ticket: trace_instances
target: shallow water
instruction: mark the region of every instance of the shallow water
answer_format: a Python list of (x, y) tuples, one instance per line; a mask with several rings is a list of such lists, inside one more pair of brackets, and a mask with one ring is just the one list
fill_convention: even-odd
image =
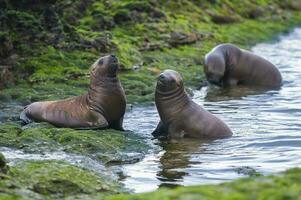
[(153, 150), (139, 163), (122, 166), (125, 177), (122, 181), (128, 188), (138, 192), (150, 191), (162, 186), (192, 185), (197, 184), (216, 183), (231, 180), (245, 175), (236, 173), (237, 168), (248, 166), (263, 174), (275, 173), (292, 167), (301, 166), (301, 77), (301, 29), (299, 28), (288, 35), (282, 36), (273, 43), (265, 43), (256, 45), (251, 51), (266, 58), (276, 65), (282, 73), (284, 84), (280, 90), (273, 90), (267, 91), (237, 87), (222, 91), (215, 88), (203, 88), (199, 91), (194, 91), (193, 100), (224, 120), (235, 134), (231, 138), (209, 142), (204, 142), (186, 139), (176, 142), (160, 142), (152, 139), (150, 134), (157, 125), (159, 118), (154, 106), (142, 107), (135, 107), (126, 114), (125, 127), (144, 136), (147, 142), (153, 146)]
[[(90, 158), (83, 156), (61, 152), (45, 152), (41, 154), (30, 154), (17, 150), (6, 148), (0, 148), (0, 150), (12, 164), (19, 160), (63, 160), (75, 165), (87, 168), (113, 179), (117, 180), (116, 173), (121, 181), (129, 189), (135, 192), (151, 191), (163, 186), (173, 187), (179, 185), (190, 185), (222, 182), (245, 176), (236, 172), (242, 167), (250, 167), (263, 174), (275, 173), (292, 167), (301, 166), (301, 123), (300, 119), (301, 115), (301, 29), (299, 28), (288, 35), (282, 36), (273, 43), (265, 43), (257, 45), (251, 51), (268, 59), (278, 67), (282, 74), (284, 81), (283, 87), (279, 90), (264, 91), (257, 88), (249, 89), (242, 87), (237, 87), (225, 90), (204, 87), (199, 91), (194, 91), (194, 101), (218, 116), (226, 122), (234, 133), (233, 137), (226, 139), (207, 142), (194, 139), (185, 139), (169, 142), (161, 142), (155, 139), (151, 135), (159, 120), (155, 106), (135, 106), (125, 114), (125, 128), (141, 135), (152, 148), (142, 161), (132, 164), (128, 164), (106, 167), (101, 163)], [(0, 103), (0, 122), (17, 120), (22, 107), (15, 103)]]

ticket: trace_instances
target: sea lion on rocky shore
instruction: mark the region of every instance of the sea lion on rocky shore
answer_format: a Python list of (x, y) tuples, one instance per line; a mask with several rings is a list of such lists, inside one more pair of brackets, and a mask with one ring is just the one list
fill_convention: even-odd
[(52, 101), (36, 102), (29, 105), (24, 109), (20, 116), (20, 118), (25, 124), (31, 122), (32, 120), (38, 122), (48, 122), (58, 127), (65, 127), (83, 129), (114, 128), (112, 129), (123, 130), (122, 124), (126, 106), (126, 99), (123, 87), (117, 77), (117, 72), (119, 65), (118, 59), (113, 55), (109, 55), (98, 59), (92, 66), (90, 73), (90, 84), (88, 92), (82, 95), (62, 100)]
[(219, 86), (228, 86), (241, 84), (244, 85), (255, 85), (269, 87), (280, 87), (282, 84), (282, 77), (278, 69), (271, 63), (265, 59), (253, 53), (239, 48), (234, 45), (230, 44), (221, 44), (212, 49), (205, 57), (204, 62), (204, 69), (207, 79), (209, 82)]
[(156, 128), (152, 133), (155, 137), (166, 136), (170, 138), (191, 137), (210, 139), (224, 138), (232, 135), (232, 133), (228, 126), (218, 118), (194, 102), (192, 100), (187, 94), (184, 87), (181, 75), (177, 72), (172, 70), (166, 70), (158, 76), (155, 94), (155, 102), (161, 120)]

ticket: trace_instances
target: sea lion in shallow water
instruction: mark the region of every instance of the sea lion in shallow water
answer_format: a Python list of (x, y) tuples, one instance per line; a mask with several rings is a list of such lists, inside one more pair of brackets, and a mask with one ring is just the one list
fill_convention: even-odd
[(48, 122), (58, 127), (65, 127), (83, 129), (114, 128), (112, 129), (123, 130), (122, 124), (126, 106), (126, 97), (122, 86), (117, 77), (117, 71), (119, 66), (118, 59), (113, 55), (109, 55), (98, 59), (92, 66), (90, 73), (90, 85), (87, 93), (82, 95), (62, 100), (52, 101), (36, 102), (29, 105), (24, 109), (19, 118), (26, 124), (32, 121), (41, 122)]
[(239, 48), (231, 44), (221, 44), (212, 49), (205, 57), (204, 62), (204, 69), (207, 79), (209, 82), (219, 86), (228, 86), (241, 84), (244, 85), (255, 85), (269, 87), (280, 87), (282, 84), (282, 77), (278, 69), (271, 63), (265, 59), (253, 53)]
[(156, 128), (152, 133), (155, 137), (166, 136), (170, 138), (192, 137), (208, 139), (213, 139), (229, 137), (232, 133), (228, 126), (218, 118), (194, 102), (192, 100), (187, 94), (184, 88), (182, 78), (178, 72), (171, 70), (166, 70), (158, 76), (155, 94), (155, 102), (161, 120)]

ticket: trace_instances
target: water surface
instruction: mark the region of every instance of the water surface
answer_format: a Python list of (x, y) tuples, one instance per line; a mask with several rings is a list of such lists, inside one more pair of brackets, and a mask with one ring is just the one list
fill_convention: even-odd
[(299, 28), (288, 35), (282, 36), (276, 42), (259, 44), (252, 48), (253, 52), (267, 59), (276, 65), (282, 74), (284, 82), (283, 87), (279, 90), (273, 90), (267, 91), (242, 87), (237, 87), (225, 90), (221, 90), (214, 88), (203, 88), (199, 91), (194, 91), (194, 101), (224, 120), (231, 128), (234, 133), (232, 138), (207, 142), (185, 139), (175, 142), (160, 142), (152, 139), (150, 134), (157, 124), (159, 118), (154, 106), (142, 107), (135, 107), (125, 115), (125, 127), (144, 136), (149, 143), (153, 145), (153, 151), (140, 162), (122, 167), (126, 178), (122, 180), (125, 185), (136, 192), (152, 191), (162, 186), (192, 185), (197, 184), (217, 183), (234, 179), (245, 175), (237, 173), (237, 168), (248, 166), (263, 174), (275, 173), (292, 167), (301, 166), (301, 68), (301, 29)]
[[(237, 169), (243, 167), (250, 167), (263, 174), (275, 173), (292, 167), (301, 166), (301, 123), (300, 119), (301, 115), (301, 29), (299, 28), (288, 35), (282, 36), (273, 43), (265, 43), (256, 45), (251, 51), (266, 58), (276, 65), (282, 73), (284, 84), (280, 90), (259, 90), (255, 88), (235, 87), (231, 89), (222, 90), (204, 87), (199, 91), (194, 91), (194, 101), (219, 117), (227, 123), (234, 133), (233, 137), (227, 139), (217, 140), (211, 142), (201, 141), (194, 139), (185, 139), (169, 142), (161, 142), (155, 139), (151, 135), (159, 120), (155, 106), (135, 106), (125, 114), (125, 128), (145, 138), (145, 142), (152, 146), (151, 151), (138, 163), (113, 166), (108, 167), (99, 162), (87, 157), (63, 152), (49, 152), (30, 154), (17, 150), (6, 148), (0, 148), (0, 150), (11, 163), (20, 160), (64, 160), (72, 164), (87, 168), (111, 177), (118, 173), (120, 181), (129, 189), (135, 192), (151, 191), (163, 186), (173, 187), (179, 185), (187, 185), (217, 183), (234, 179), (245, 175), (237, 173)], [(22, 107), (15, 103), (0, 103), (0, 122), (17, 120)]]

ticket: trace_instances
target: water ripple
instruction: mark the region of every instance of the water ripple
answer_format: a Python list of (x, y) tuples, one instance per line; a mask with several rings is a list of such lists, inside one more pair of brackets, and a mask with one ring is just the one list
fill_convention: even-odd
[(232, 138), (210, 142), (184, 140), (177, 143), (168, 144), (153, 140), (150, 134), (157, 124), (159, 118), (154, 106), (142, 107), (135, 107), (125, 115), (125, 127), (139, 133), (145, 137), (149, 143), (153, 145), (154, 151), (148, 155), (140, 162), (133, 165), (124, 165), (123, 168), (127, 178), (123, 180), (126, 186), (137, 192), (150, 191), (162, 186), (189, 185), (209, 183), (215, 183), (231, 180), (243, 176), (235, 172), (234, 168), (245, 166), (251, 167), (264, 174), (276, 172), (292, 167), (301, 166), (301, 150), (301, 31), (300, 27), (288, 35), (281, 36), (277, 42), (258, 44), (251, 51), (268, 59), (278, 67), (283, 76), (284, 84), (281, 90), (265, 91), (251, 90), (241, 87), (226, 91), (220, 91), (213, 88), (204, 88), (200, 91), (194, 91), (194, 101), (203, 106), (208, 110), (217, 115), (229, 125), (235, 134)]

